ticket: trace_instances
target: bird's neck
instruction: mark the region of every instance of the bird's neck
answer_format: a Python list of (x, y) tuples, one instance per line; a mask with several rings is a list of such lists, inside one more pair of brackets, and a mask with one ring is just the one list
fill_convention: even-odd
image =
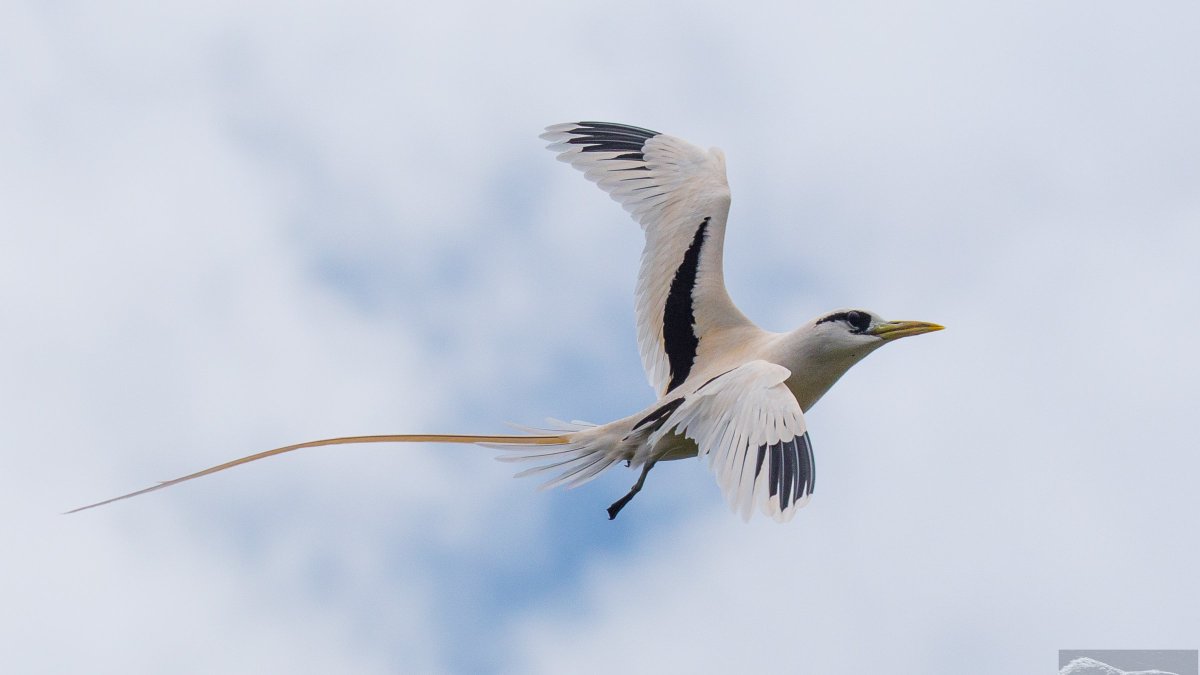
[(789, 369), (793, 375), (785, 382), (804, 411), (808, 411), (848, 370), (871, 352), (874, 348), (864, 348), (853, 351), (831, 351), (826, 343), (813, 336), (810, 330), (801, 329), (780, 335), (774, 350), (773, 361)]

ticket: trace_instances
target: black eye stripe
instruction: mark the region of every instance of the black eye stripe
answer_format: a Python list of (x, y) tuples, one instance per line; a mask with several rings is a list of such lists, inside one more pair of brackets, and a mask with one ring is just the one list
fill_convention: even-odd
[(857, 310), (849, 310), (851, 311), (839, 312), (831, 314), (819, 320), (816, 325), (827, 322), (838, 321), (844, 321), (852, 328), (852, 332), (861, 333), (865, 331), (869, 328), (871, 319), (870, 315), (865, 312)]

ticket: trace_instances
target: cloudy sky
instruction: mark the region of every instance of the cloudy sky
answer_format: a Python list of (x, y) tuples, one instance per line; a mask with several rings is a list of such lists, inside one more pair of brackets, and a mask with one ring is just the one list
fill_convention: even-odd
[[(1200, 6), (1193, 2), (851, 2), (739, 6), (726, 3), (462, 4), (219, 2), (195, 4), (7, 2), (0, 6), (0, 498), (0, 663), (13, 672), (354, 672), (358, 673), (863, 672), (1000, 674), (1054, 672), (1058, 648), (1196, 648), (1200, 639), (1200, 503), (1196, 433), (1200, 270)], [(863, 306), (893, 318), (939, 321), (949, 330), (885, 348), (856, 368), (808, 415), (822, 483), (812, 503), (787, 526), (730, 515), (703, 463), (664, 464), (615, 523), (603, 511), (637, 476), (621, 468), (574, 492), (540, 492), (478, 447), (374, 446), (301, 452), (70, 518), (61, 511), (258, 450), (316, 437), (385, 432), (505, 432), (504, 421), (537, 425), (547, 417), (608, 421), (651, 403), (635, 348), (631, 297), (642, 236), (617, 205), (542, 148), (541, 127), (578, 118), (629, 122), (725, 149), (734, 197), (725, 255), (731, 295), (762, 326), (782, 331), (832, 307)]]

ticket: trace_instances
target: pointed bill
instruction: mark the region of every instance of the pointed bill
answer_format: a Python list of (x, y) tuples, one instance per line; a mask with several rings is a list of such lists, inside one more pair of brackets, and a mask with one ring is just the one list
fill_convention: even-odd
[(866, 333), (888, 341), (910, 336), (943, 330), (943, 326), (932, 323), (917, 321), (890, 321), (871, 327)]

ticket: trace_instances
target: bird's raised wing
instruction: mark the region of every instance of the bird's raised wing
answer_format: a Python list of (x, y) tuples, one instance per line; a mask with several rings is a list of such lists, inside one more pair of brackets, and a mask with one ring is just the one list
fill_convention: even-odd
[(730, 201), (723, 154), (717, 149), (706, 151), (680, 139), (638, 127), (600, 122), (579, 122), (550, 126), (542, 136), (562, 159), (581, 171), (623, 206), (643, 228), (646, 240), (637, 284), (636, 303), (639, 351), (651, 386), (661, 396), (683, 383), (701, 359), (705, 338), (723, 330), (754, 325), (732, 304), (725, 287), (722, 268), (724, 234)]
[(756, 504), (762, 512), (781, 522), (789, 520), (811, 498), (815, 477), (812, 449), (800, 405), (784, 383), (791, 373), (786, 367), (756, 359), (714, 378), (686, 397), (656, 434), (677, 433), (696, 441), (700, 457), (706, 455), (730, 507), (748, 519)]

